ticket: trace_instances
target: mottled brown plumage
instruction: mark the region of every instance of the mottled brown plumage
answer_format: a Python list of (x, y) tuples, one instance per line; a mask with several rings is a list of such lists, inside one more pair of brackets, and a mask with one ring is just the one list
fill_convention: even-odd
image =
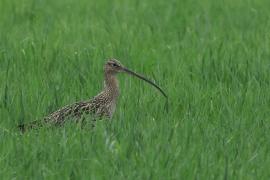
[[(156, 85), (151, 81), (138, 74), (133, 72), (126, 68), (118, 61), (114, 59), (109, 59), (104, 66), (104, 89), (97, 95), (91, 99), (86, 101), (78, 102), (64, 107), (52, 113), (44, 118), (44, 122), (57, 125), (61, 125), (68, 119), (73, 119), (76, 121), (81, 120), (83, 115), (87, 115), (90, 114), (93, 119), (102, 118), (107, 118), (111, 119), (114, 113), (116, 106), (117, 101), (119, 94), (119, 89), (118, 82), (116, 78), (116, 73), (124, 72), (137, 77), (149, 83), (154, 86), (167, 98), (166, 94)], [(23, 131), (28, 128), (32, 128), (36, 127), (40, 125), (40, 121), (36, 121), (26, 125), (21, 125), (19, 126)]]

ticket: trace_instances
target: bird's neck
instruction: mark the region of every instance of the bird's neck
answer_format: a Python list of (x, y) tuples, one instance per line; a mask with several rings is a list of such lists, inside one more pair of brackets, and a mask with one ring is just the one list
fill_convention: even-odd
[(119, 87), (117, 77), (116, 79), (115, 74), (109, 73), (105, 73), (105, 78), (104, 83), (105, 85), (104, 90), (108, 92), (106, 93), (108, 93), (113, 97), (117, 98), (119, 95)]

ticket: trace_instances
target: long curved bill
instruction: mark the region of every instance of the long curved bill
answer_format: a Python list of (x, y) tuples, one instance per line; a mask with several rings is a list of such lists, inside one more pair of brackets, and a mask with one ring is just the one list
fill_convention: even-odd
[(123, 71), (138, 78), (143, 80), (150, 84), (156, 88), (162, 93), (164, 97), (168, 98), (165, 92), (157, 85), (153, 82), (144, 77), (143, 76), (136, 73), (124, 67), (123, 66)]

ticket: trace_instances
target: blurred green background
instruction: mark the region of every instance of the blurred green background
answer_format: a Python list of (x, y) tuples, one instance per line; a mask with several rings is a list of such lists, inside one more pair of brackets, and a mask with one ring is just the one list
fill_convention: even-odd
[[(125, 1), (125, 0), (100, 1), (82, 0), (77, 1), (67, 0), (22, 0), (18, 1), (0, 0), (0, 7), (0, 179), (7, 179), (216, 179), (270, 179), (270, 155), (270, 93), (270, 18), (270, 1), (232, 0), (221, 1), (207, 0), (198, 1), (192, 0), (144, 0)], [(94, 130), (80, 129), (74, 124), (68, 124), (62, 128), (44, 128), (21, 135), (16, 128), (18, 122), (29, 122), (39, 119), (60, 107), (77, 101), (89, 99), (100, 91), (103, 85), (103, 67), (105, 60), (111, 57), (118, 59), (129, 68), (152, 79), (166, 91), (169, 97), (169, 113), (164, 110), (165, 99), (154, 89), (143, 82), (123, 74), (119, 75), (121, 91), (121, 97), (111, 123), (107, 121), (99, 121)]]

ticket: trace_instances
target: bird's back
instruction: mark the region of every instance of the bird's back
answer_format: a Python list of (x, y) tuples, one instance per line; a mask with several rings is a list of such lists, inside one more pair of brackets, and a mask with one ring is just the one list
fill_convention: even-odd
[(115, 105), (116, 102), (104, 91), (99, 94), (90, 100), (86, 101), (77, 102), (73, 104), (64, 107), (52, 113), (46, 117), (44, 118), (46, 123), (47, 122), (51, 122), (55, 124), (63, 124), (67, 119), (71, 119), (80, 120), (82, 117), (82, 115), (90, 115), (93, 119), (105, 117), (110, 119), (112, 115), (115, 108), (114, 109)]

